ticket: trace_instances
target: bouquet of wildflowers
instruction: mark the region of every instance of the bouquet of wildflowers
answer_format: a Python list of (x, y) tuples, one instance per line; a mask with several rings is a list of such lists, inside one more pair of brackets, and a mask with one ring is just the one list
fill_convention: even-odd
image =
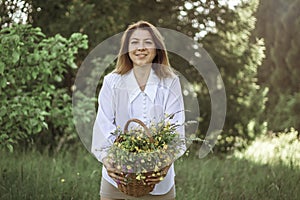
[[(183, 126), (189, 123), (193, 123), (191, 121), (184, 124), (172, 123), (170, 121), (176, 113), (170, 115), (166, 115), (166, 117), (158, 123), (150, 123), (149, 128), (138, 119), (132, 119), (127, 122), (123, 131), (119, 128), (112, 134), (119, 135), (108, 151), (108, 158), (113, 161), (114, 167), (126, 174), (134, 174), (135, 179), (143, 182), (143, 181), (149, 173), (157, 177), (162, 170), (167, 169), (173, 162), (185, 152), (186, 148), (186, 138), (183, 138), (178, 131), (179, 126)], [(133, 122), (138, 123), (140, 126), (128, 130), (128, 125)]]

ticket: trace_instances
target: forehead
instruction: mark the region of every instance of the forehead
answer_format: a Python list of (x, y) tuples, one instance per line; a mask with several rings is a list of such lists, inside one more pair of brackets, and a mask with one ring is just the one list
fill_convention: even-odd
[(142, 40), (147, 39), (152, 39), (152, 37), (149, 31), (148, 30), (140, 29), (136, 29), (136, 31), (135, 29), (129, 39), (131, 40), (132, 39), (138, 39)]

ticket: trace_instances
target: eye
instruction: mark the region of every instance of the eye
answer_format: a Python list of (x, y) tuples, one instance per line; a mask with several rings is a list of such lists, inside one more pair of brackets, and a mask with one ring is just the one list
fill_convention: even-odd
[(139, 42), (135, 41), (131, 41), (130, 44), (137, 44)]
[(147, 41), (144, 43), (149, 44), (153, 44), (153, 42), (151, 41)]

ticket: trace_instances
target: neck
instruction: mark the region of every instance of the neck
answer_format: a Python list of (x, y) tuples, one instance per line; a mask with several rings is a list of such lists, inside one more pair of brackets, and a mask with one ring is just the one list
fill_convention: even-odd
[(144, 90), (150, 73), (151, 69), (151, 63), (150, 65), (146, 65), (139, 67), (141, 66), (134, 66), (133, 69), (134, 74), (139, 86), (140, 86), (141, 91), (142, 90)]

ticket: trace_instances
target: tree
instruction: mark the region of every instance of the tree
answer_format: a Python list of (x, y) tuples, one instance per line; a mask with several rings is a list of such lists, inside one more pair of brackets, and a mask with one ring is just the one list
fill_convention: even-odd
[(21, 13), (27, 13), (28, 11), (28, 4), (25, 3), (19, 0), (0, 0), (0, 26), (1, 28), (10, 26), (14, 23), (23, 23), (24, 21), (22, 17)]
[[(224, 81), (227, 95), (227, 111), (226, 121), (223, 132), (219, 137), (218, 142), (220, 146), (219, 150), (224, 151), (230, 150), (233, 147), (244, 147), (248, 141), (254, 139), (256, 135), (266, 132), (266, 123), (261, 118), (265, 105), (267, 90), (259, 86), (257, 80), (257, 70), (261, 63), (264, 57), (264, 46), (262, 40), (257, 40), (253, 42), (249, 39), (255, 26), (255, 20), (254, 13), (258, 5), (258, 1), (244, 1), (233, 9), (226, 8), (213, 1), (218, 9), (213, 9), (211, 15), (207, 16), (207, 20), (212, 20), (215, 24), (215, 31), (208, 33), (204, 38), (199, 41), (203, 43), (203, 47), (210, 53), (220, 70)], [(205, 100), (209, 103), (209, 98)]]
[[(253, 15), (258, 5), (258, 0), (244, 1), (232, 10), (229, 5), (217, 0), (193, 1), (179, 0), (141, 1), (104, 1), (100, 4), (93, 0), (85, 1), (78, 0), (68, 1), (60, 0), (51, 5), (45, 1), (27, 1), (33, 8), (29, 18), (31, 23), (42, 28), (50, 35), (60, 32), (64, 35), (77, 31), (88, 34), (91, 48), (108, 37), (124, 30), (127, 25), (134, 21), (142, 19), (147, 20), (157, 26), (180, 31), (201, 43), (211, 56), (221, 71), (226, 88), (228, 109), (225, 126), (222, 134), (219, 138), (219, 150), (226, 151), (235, 146), (243, 146), (247, 140), (252, 139), (258, 134), (262, 133), (266, 127), (260, 117), (264, 109), (266, 91), (257, 84), (257, 69), (263, 58), (263, 43), (259, 40), (253, 42), (249, 39), (255, 24), (255, 19)], [(201, 115), (200, 131), (203, 135), (207, 130), (211, 115), (209, 95), (205, 83), (188, 61), (171, 54), (171, 62), (174, 67), (183, 74), (198, 88), (197, 93), (200, 104)], [(75, 69), (67, 79), (72, 80), (64, 86), (68, 89), (76, 72)], [(84, 58), (87, 52), (80, 55), (80, 61)], [(218, 79), (210, 80), (217, 85)]]
[(261, 1), (256, 15), (258, 20), (255, 32), (256, 36), (264, 38), (266, 46), (266, 58), (259, 70), (259, 81), (261, 84), (270, 88), (266, 112), (270, 129), (276, 131), (284, 130), (289, 127), (293, 127), (299, 130), (300, 128), (300, 116), (299, 118), (300, 106), (299, 100), (300, 92), (299, 76), (300, 74), (299, 60), (300, 50), (300, 14), (299, 16), (300, 1), (267, 0), (265, 1)]
[[(12, 152), (14, 144), (32, 139), (37, 133), (41, 139), (46, 136), (48, 147), (53, 147), (58, 145), (60, 140), (76, 138), (75, 130), (72, 124), (71, 100), (66, 88), (61, 84), (68, 68), (77, 68), (75, 61), (75, 56), (79, 48), (87, 48), (87, 36), (77, 33), (72, 34), (69, 39), (56, 35), (52, 37), (46, 38), (39, 28), (34, 28), (29, 25), (16, 25), (2, 29), (0, 33), (0, 78), (0, 124), (1, 128), (0, 133), (0, 145), (8, 147)], [(44, 142), (43, 140), (36, 141)]]
[(105, 39), (110, 36), (117, 33), (125, 28), (126, 24), (125, 20), (127, 15), (129, 3), (130, 1), (127, 0), (123, 1), (115, 1), (103, 0), (100, 2), (96, 0), (86, 0), (88, 1), (74, 0), (68, 1), (64, 0), (60, 0), (53, 2), (38, 0), (25, 0), (32, 6), (31, 12), (29, 12), (29, 23), (36, 27), (41, 27), (44, 33), (50, 36), (60, 33), (63, 36), (67, 37), (76, 32), (85, 33), (89, 38), (89, 50), (93, 49), (97, 45)]

